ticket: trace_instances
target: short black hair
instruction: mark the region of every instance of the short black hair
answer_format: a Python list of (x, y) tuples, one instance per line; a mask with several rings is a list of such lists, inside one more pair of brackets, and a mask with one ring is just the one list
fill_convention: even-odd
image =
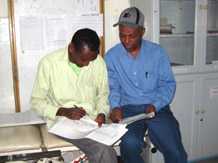
[(71, 43), (73, 43), (76, 51), (81, 51), (84, 46), (88, 46), (88, 48), (92, 51), (96, 51), (94, 52), (99, 53), (99, 51), (100, 41), (98, 36), (96, 32), (95, 31), (88, 28), (84, 28), (82, 29), (78, 29), (80, 30), (76, 31), (72, 38)]

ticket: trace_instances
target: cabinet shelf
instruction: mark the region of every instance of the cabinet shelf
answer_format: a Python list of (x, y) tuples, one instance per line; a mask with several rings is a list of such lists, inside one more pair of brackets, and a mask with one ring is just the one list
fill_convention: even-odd
[(210, 37), (217, 37), (218, 36), (218, 32), (216, 33), (208, 33), (207, 36)]
[(193, 34), (160, 34), (160, 37), (167, 37), (165, 38), (170, 37), (170, 38), (173, 37), (192, 37), (195, 35)]

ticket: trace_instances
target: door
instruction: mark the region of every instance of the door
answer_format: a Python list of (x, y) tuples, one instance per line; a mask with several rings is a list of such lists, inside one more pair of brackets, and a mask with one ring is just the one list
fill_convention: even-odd
[[(198, 76), (188, 75), (182, 75), (180, 76), (176, 76), (177, 85), (175, 97), (171, 105), (171, 110), (173, 111), (174, 115), (179, 122), (180, 126), (180, 129), (182, 137), (182, 141), (184, 145), (185, 149), (188, 154), (188, 159), (191, 160), (197, 158), (200, 154), (198, 139), (199, 131), (199, 116), (200, 112), (198, 108), (199, 108), (199, 100), (200, 100), (198, 95), (200, 89), (199, 80)], [(153, 154), (151, 155), (152, 161), (154, 163), (164, 163), (163, 157), (162, 157), (160, 153), (156, 153), (158, 154)]]
[(218, 131), (218, 117), (217, 119), (218, 113), (218, 74), (216, 73), (211, 73), (209, 74), (205, 74), (202, 78), (202, 87), (200, 112), (201, 116), (199, 123), (200, 123), (200, 136), (199, 140), (201, 145), (201, 153), (202, 153), (201, 157), (210, 157), (217, 156), (218, 154), (218, 143), (217, 139)]

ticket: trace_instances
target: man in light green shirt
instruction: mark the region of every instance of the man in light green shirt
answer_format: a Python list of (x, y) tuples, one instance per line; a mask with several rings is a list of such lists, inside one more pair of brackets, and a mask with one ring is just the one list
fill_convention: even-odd
[[(62, 49), (45, 56), (39, 63), (37, 76), (35, 81), (31, 99), (31, 103), (32, 109), (36, 110), (41, 115), (47, 119), (48, 128), (53, 123), (57, 116), (64, 116), (74, 120), (78, 120), (87, 114), (101, 126), (101, 124), (104, 123), (109, 111), (108, 98), (108, 94), (109, 92), (108, 87), (107, 70), (103, 59), (99, 54), (99, 46), (100, 42), (96, 32), (86, 28), (77, 31), (74, 35), (67, 49)], [(101, 144), (89, 139), (76, 139), (67, 141), (69, 141), (81, 149), (87, 156), (91, 163), (116, 163), (116, 154), (112, 147)]]

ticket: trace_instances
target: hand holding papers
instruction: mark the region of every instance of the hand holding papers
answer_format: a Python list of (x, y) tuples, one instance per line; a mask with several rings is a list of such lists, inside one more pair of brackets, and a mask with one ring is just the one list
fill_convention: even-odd
[(107, 145), (112, 145), (118, 141), (127, 131), (128, 130), (126, 127), (127, 125), (139, 120), (153, 118), (155, 113), (151, 113), (147, 114), (143, 113), (144, 114), (141, 114), (123, 119), (120, 123), (103, 124), (101, 127), (98, 127), (98, 124), (87, 116), (85, 116), (79, 120), (71, 120), (65, 117), (59, 117), (56, 122), (49, 130), (49, 132), (59, 136), (64, 137), (69, 139), (73, 139), (88, 138)]

